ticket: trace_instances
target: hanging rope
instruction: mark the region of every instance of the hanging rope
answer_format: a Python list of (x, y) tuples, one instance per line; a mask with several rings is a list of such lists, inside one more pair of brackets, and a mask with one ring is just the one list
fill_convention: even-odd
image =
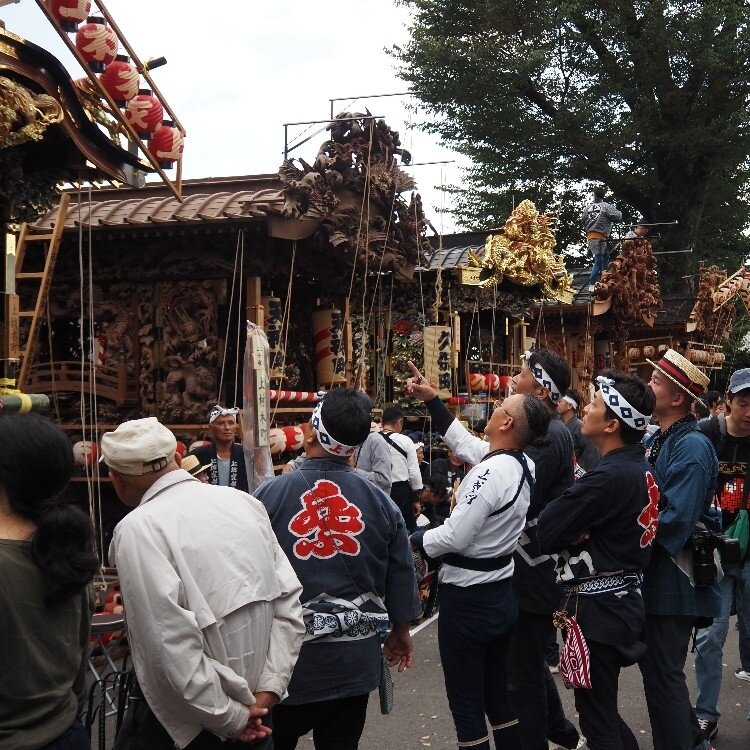
[(241, 285), (244, 278), (244, 230), (240, 230), (239, 235), (240, 244), (239, 255), (239, 270), (238, 285), (240, 286), (237, 296), (237, 325), (236, 338), (235, 361), (235, 373), (234, 388), (235, 392), (233, 401), (236, 402), (240, 368), (240, 341), (242, 328), (242, 324), (244, 317), (242, 306), (242, 300)]
[(59, 400), (55, 374), (53, 351), (52, 328), (50, 304), (48, 300), (46, 307), (46, 315), (48, 342), (50, 372), (55, 410), (56, 419), (58, 423), (62, 422), (59, 406)]
[[(386, 229), (378, 270), (375, 290), (373, 290), (372, 300), (367, 321), (369, 330), (369, 325), (373, 312), (376, 293), (380, 283), (385, 256), (388, 246), (388, 241), (390, 237), (391, 228), (395, 211), (395, 203), (398, 196), (395, 185), (392, 192), (392, 198), (388, 218), (388, 223)], [(368, 219), (369, 217), (369, 203), (368, 205)]]
[[(79, 293), (79, 335), (80, 365), (80, 416), (83, 441), (91, 440), (87, 430), (86, 399), (84, 395), (86, 391), (86, 356), (85, 333), (85, 287), (84, 238), (81, 210), (82, 190), (79, 182), (77, 198), (78, 224), (79, 229), (78, 236)], [(92, 525), (95, 525), (95, 505), (89, 465), (88, 461), (84, 461), (89, 510)]]
[(494, 363), (494, 346), (496, 330), (496, 320), (497, 298), (497, 282), (493, 286), (493, 302), (491, 322), (490, 356), (490, 363)]
[[(359, 253), (360, 241), (365, 213), (365, 203), (367, 203), (369, 212), (370, 174), (371, 156), (374, 131), (373, 120), (369, 121), (369, 137), (367, 158), (365, 170), (365, 184), (363, 194), (363, 199), (360, 214), (360, 219), (356, 239), (355, 249), (352, 269), (347, 297), (347, 308), (350, 308), (351, 298), (358, 258)], [(366, 259), (370, 248), (365, 247)]]
[(379, 369), (382, 390), (378, 394), (380, 404), (385, 403), (386, 399), (386, 371), (387, 353), (391, 350), (392, 328), (390, 317), (392, 310), (393, 299), (394, 279), (392, 274), (388, 308), (389, 316), (384, 316), (385, 332), (385, 344), (382, 350), (378, 353)]
[[(289, 277), (284, 309), (282, 315), (283, 348), (282, 361), (280, 371), (284, 374), (286, 363), (286, 356), (290, 318), (292, 293), (295, 265), (296, 260), (297, 240), (292, 240), (292, 251)], [(282, 389), (278, 388), (278, 394), (274, 404), (270, 419), (273, 423), (280, 402)]]
[[(238, 232), (236, 249), (233, 270), (232, 283), (230, 293), (230, 299), (228, 308), (229, 314), (229, 318), (227, 326), (228, 331), (231, 323), (231, 316), (234, 305), (235, 286), (238, 284), (238, 275), (240, 252), (244, 245), (244, 230), (241, 228)], [(218, 392), (218, 397), (221, 401), (224, 380), (227, 351), (227, 347), (225, 344), (222, 358), (222, 362)]]
[[(91, 344), (91, 355), (89, 368), (90, 384), (90, 415), (93, 427), (93, 444), (99, 446), (98, 408), (98, 399), (96, 375), (96, 369), (98, 354), (98, 339), (95, 335), (95, 311), (93, 277), (93, 240), (91, 223), (89, 220), (88, 229), (88, 304), (89, 326), (89, 340)], [(99, 533), (99, 559), (103, 564), (104, 556), (104, 536), (100, 469), (100, 465), (97, 459), (93, 464), (93, 479), (95, 490), (97, 513), (96, 523)], [(91, 216), (92, 204), (92, 194), (90, 183), (88, 189), (88, 216)]]
[[(83, 195), (80, 180), (77, 195), (78, 227), (79, 307), (79, 346), (81, 362), (80, 369), (80, 412), (82, 440), (91, 446), (98, 445), (98, 428), (96, 424), (96, 387), (92, 353), (87, 351), (86, 338), (93, 345), (93, 327), (94, 323), (92, 255), (92, 237), (90, 224), (87, 232), (88, 258), (84, 259), (84, 238), (81, 208)], [(98, 461), (93, 461), (93, 466), (84, 453), (84, 472), (85, 470), (89, 515), (94, 531), (94, 541), (95, 551), (100, 562), (100, 574), (103, 583), (103, 566), (104, 554), (101, 493)], [(92, 200), (89, 185), (88, 198), (88, 208), (90, 216)], [(88, 313), (88, 326), (85, 320)]]
[(593, 342), (591, 339), (591, 316), (593, 303), (589, 303), (587, 306), (587, 312), (585, 332), (584, 355), (583, 369), (584, 373), (588, 373), (589, 385), (590, 385), (594, 370), (593, 347)]
[[(451, 349), (451, 368), (452, 372), (457, 372), (457, 368), (453, 367), (454, 356), (456, 348), (454, 338), (454, 319), (452, 309), (452, 300), (449, 286), (447, 295), (448, 303), (448, 313), (449, 317), (451, 334), (450, 333)], [(452, 395), (458, 395), (458, 377), (452, 379)], [(460, 330), (460, 317), (459, 320), (459, 332)]]

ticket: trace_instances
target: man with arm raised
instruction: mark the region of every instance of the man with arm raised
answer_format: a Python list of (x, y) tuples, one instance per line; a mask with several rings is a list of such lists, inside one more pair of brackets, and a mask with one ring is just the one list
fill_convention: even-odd
[[(571, 436), (556, 411), (556, 403), (570, 385), (570, 369), (566, 361), (552, 351), (541, 349), (526, 354), (520, 371), (512, 380), (514, 393), (534, 395), (546, 408), (552, 417), (546, 435), (527, 446), (525, 452), (535, 464), (535, 482), (523, 529), (515, 554), (515, 567), (512, 580), (519, 611), (518, 621), (512, 637), (509, 654), (509, 684), (520, 724), (521, 739), (525, 750), (547, 750), (547, 736), (554, 726), (558, 731), (549, 739), (568, 748), (575, 748), (580, 739), (577, 731), (565, 717), (554, 682), (547, 684), (545, 654), (548, 642), (554, 637), (552, 615), (559, 603), (559, 590), (556, 585), (553, 558), (540, 552), (536, 536), (537, 519), (543, 508), (573, 483), (574, 453)], [(469, 434), (452, 415), (414, 365), (408, 363), (414, 377), (407, 382), (413, 396), (424, 400), (433, 420), (434, 429), (441, 433), (447, 446), (460, 458), (472, 464), (478, 464), (489, 452), (489, 444)], [(547, 724), (539, 719), (543, 716), (547, 716)]]

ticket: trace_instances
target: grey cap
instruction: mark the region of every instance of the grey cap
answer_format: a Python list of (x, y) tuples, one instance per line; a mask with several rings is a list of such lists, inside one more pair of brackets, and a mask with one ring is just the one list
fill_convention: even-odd
[(735, 371), (731, 376), (729, 382), (728, 393), (735, 394), (746, 389), (750, 389), (750, 368), (746, 368)]

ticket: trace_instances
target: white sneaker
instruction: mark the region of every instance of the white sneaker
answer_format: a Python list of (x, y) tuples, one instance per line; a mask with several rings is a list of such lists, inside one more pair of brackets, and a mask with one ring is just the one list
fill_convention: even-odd
[(591, 293), (593, 293), (595, 289), (595, 285), (589, 285), (588, 287), (588, 291)]
[(718, 732), (718, 723), (702, 718), (697, 718), (698, 724), (706, 740), (710, 743), (716, 736)]
[(738, 679), (746, 681), (750, 681), (750, 669), (745, 669), (741, 667), (735, 670), (735, 675)]

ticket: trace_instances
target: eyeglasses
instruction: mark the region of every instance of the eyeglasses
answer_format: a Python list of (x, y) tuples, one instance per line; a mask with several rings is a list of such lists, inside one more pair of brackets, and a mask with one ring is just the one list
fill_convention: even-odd
[(505, 416), (509, 421), (514, 419), (513, 415), (508, 412), (503, 406), (499, 400), (495, 400), (493, 404), (492, 416), (498, 411), (502, 411)]

